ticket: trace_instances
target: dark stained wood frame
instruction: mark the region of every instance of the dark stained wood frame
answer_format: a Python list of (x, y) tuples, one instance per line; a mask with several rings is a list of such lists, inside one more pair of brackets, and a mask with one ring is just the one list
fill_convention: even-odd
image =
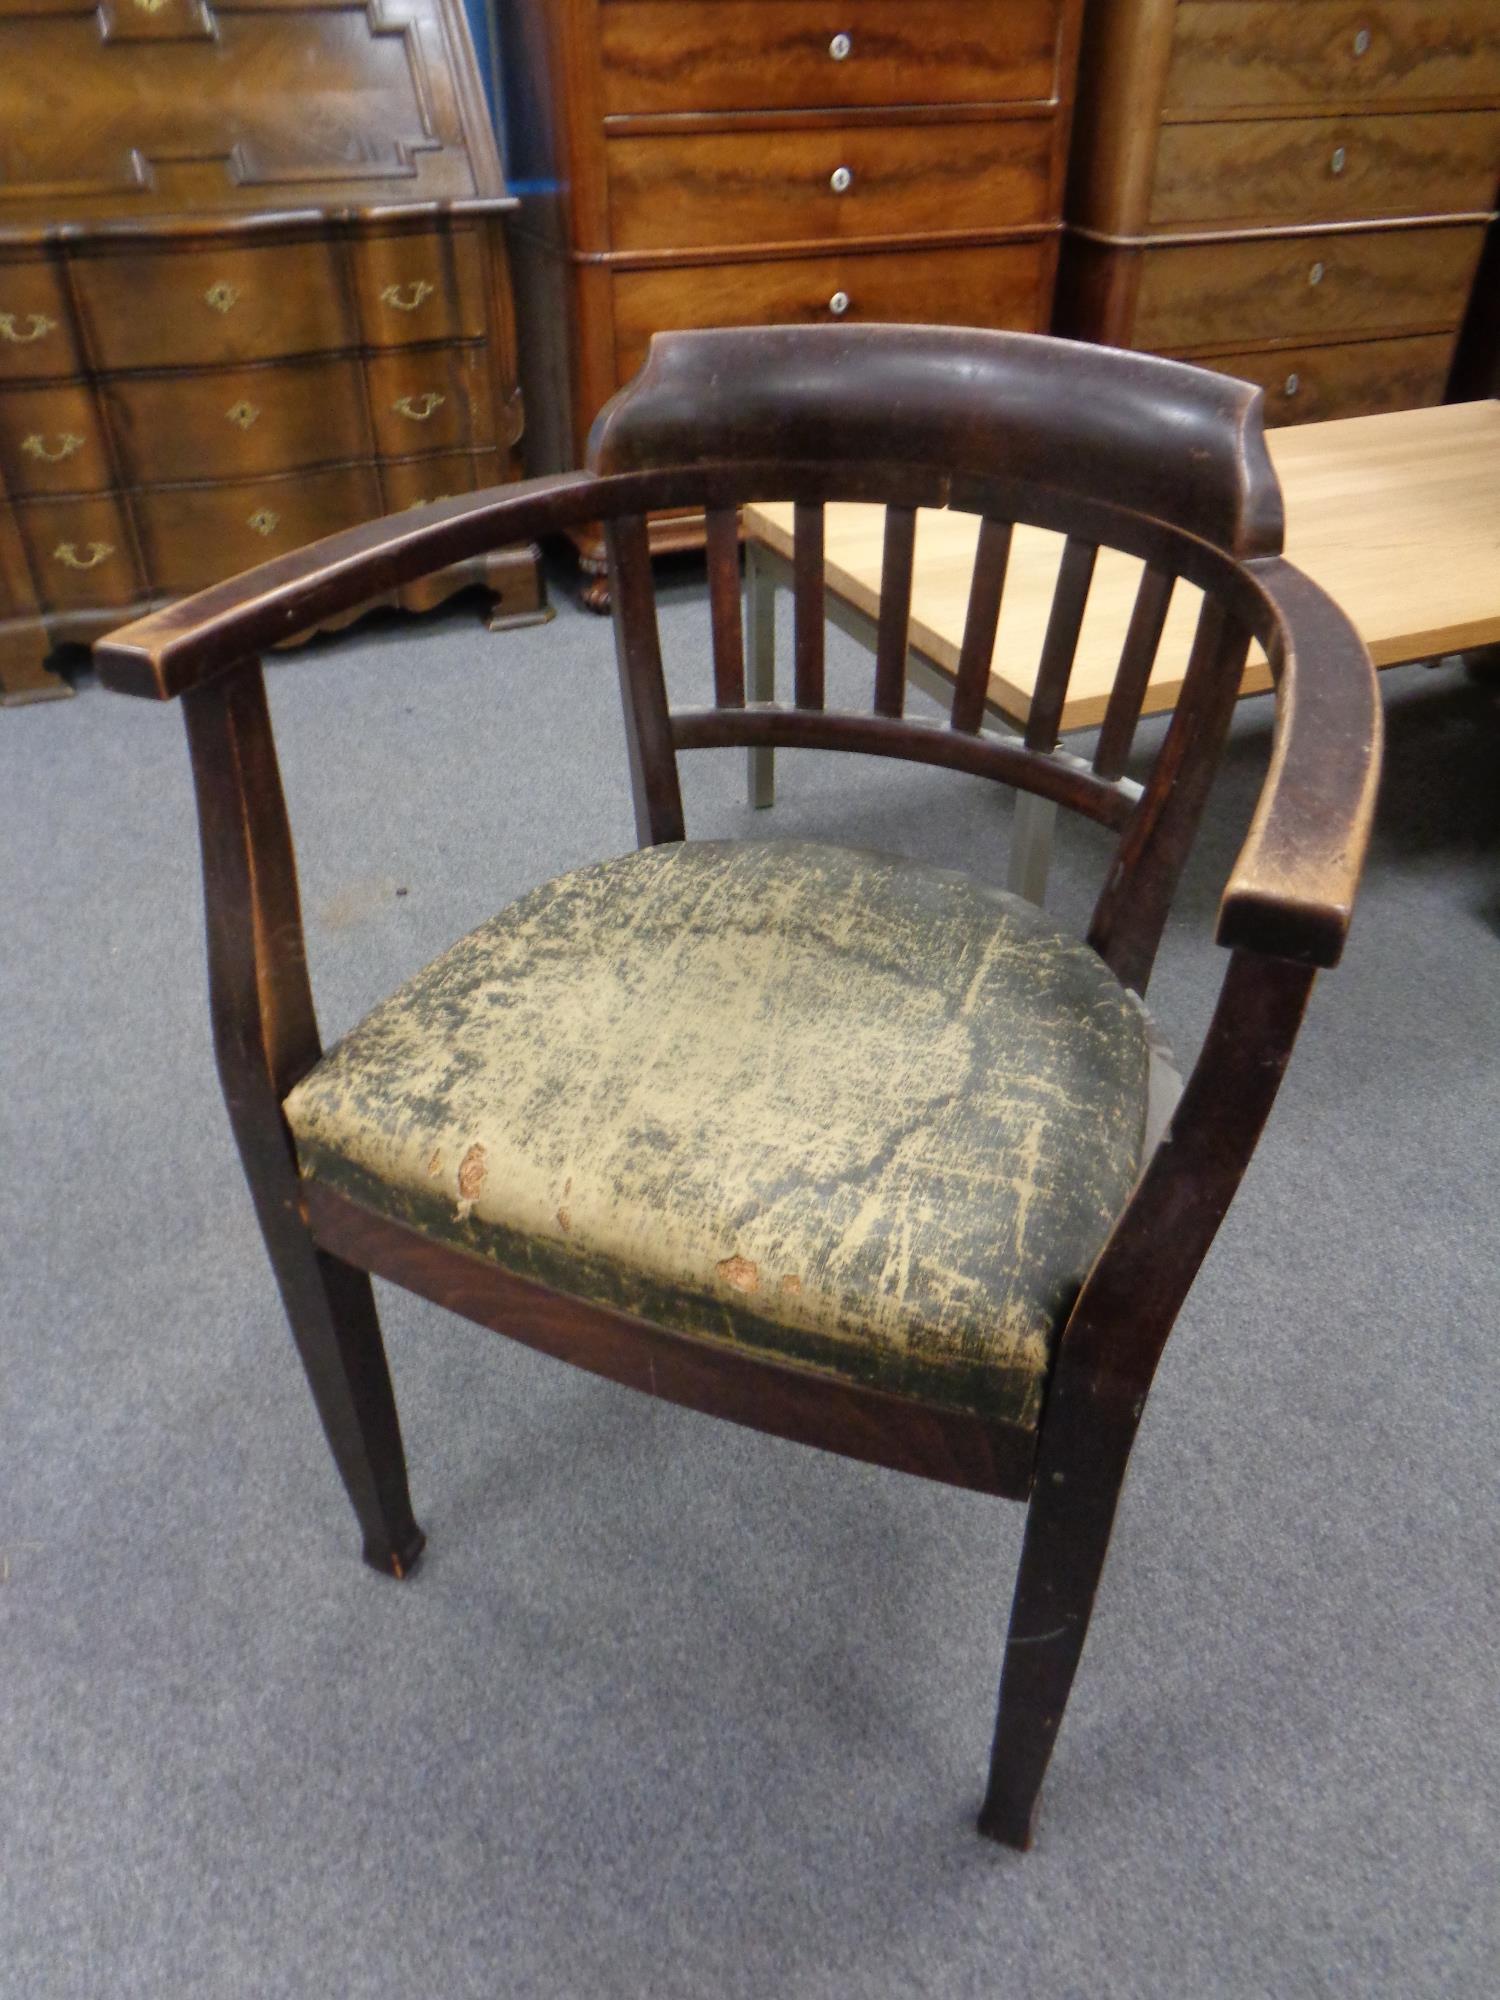
[[(821, 328), (659, 336), (643, 374), (600, 416), (589, 471), (468, 496), (341, 534), (131, 625), (95, 649), (101, 680), (119, 691), (184, 701), (200, 810), (215, 1045), (231, 1118), (287, 1313), (372, 1565), (402, 1576), (421, 1550), (367, 1271), (545, 1351), (650, 1393), (778, 1435), (1029, 1505), (981, 1829), (1026, 1847), (1042, 1779), (1081, 1653), (1129, 1453), (1161, 1350), (1270, 1112), (1317, 969), (1338, 962), (1369, 834), (1382, 728), (1373, 670), (1359, 638), (1327, 596), (1280, 559), (1281, 507), (1260, 431), (1260, 392), (1175, 363), (1023, 336), (916, 329)], [(684, 838), (677, 755), (693, 747), (769, 745), (874, 752), (973, 772), (1052, 798), (1118, 832), (1089, 939), (1122, 981), (1142, 992), (1200, 815), (1252, 636), (1265, 648), (1277, 679), (1276, 733), (1268, 780), (1221, 905), (1217, 936), (1231, 956), (1207, 1038), (1178, 1108), (1059, 1332), (1039, 1430), (1024, 1430), (738, 1354), (548, 1290), (301, 1180), (281, 1100), (319, 1057), (288, 827), (258, 657), (268, 645), (453, 561), (595, 520), (607, 525), (630, 764), (643, 844)], [(1046, 647), (1044, 718), (1060, 708), (1096, 548), (1125, 547), (1149, 565), (1093, 769), (1057, 751), (1054, 725), (1034, 726), (1024, 747), (978, 734), (975, 698), (1003, 583), (1010, 522), (1058, 527), (1072, 538)], [(912, 508), (948, 504), (983, 516), (965, 655), (948, 723), (906, 720), (894, 665), (909, 605)], [(822, 670), (822, 509), (833, 498), (886, 502), (891, 597), (868, 715), (827, 711)], [(799, 611), (795, 704), (746, 704), (733, 518), (739, 504), (773, 497), (797, 502)], [(647, 514), (685, 504), (707, 512), (715, 703), (673, 714), (661, 674)], [(1139, 799), (1119, 781), (1172, 579), (1201, 586), (1206, 599), (1183, 696)]]

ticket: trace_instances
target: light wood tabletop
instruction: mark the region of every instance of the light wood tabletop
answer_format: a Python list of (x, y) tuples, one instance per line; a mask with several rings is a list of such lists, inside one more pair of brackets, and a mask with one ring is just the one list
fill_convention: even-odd
[[(1500, 402), (1487, 401), (1348, 419), (1273, 431), (1267, 437), (1286, 501), (1286, 555), (1334, 596), (1360, 632), (1378, 667), (1500, 643)], [(992, 667), (990, 704), (1012, 722), (1025, 722), (1062, 548), (1061, 536), (1024, 527), (1015, 534)], [(910, 634), (913, 652), (950, 678), (959, 657), (977, 530), (975, 517), (924, 510), (919, 517)], [(1102, 719), (1142, 568), (1136, 559), (1104, 550), (1097, 565), (1062, 723), (1064, 730), (1093, 726)], [(884, 514), (880, 507), (837, 503), (826, 514), (826, 582), (829, 593), (866, 619), (877, 617)], [(1201, 595), (1179, 582), (1151, 680), (1146, 711), (1170, 709), (1180, 689)], [(748, 544), (790, 561), (792, 508), (778, 503), (745, 509)], [(1246, 670), (1245, 693), (1270, 686), (1267, 664), (1257, 649)]]

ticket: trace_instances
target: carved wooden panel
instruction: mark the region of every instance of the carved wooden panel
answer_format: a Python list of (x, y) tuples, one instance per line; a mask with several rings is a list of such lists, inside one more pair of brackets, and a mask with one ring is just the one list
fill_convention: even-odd
[[(58, 639), (92, 637), (128, 607), (194, 587), (431, 491), (451, 490), (453, 453), (497, 479), (516, 475), (520, 424), (508, 260), (500, 220), (509, 207), (458, 0), (104, 0), (0, 0), (0, 700), (61, 691), (42, 662)], [(427, 606), (463, 582), (487, 582), (511, 613), (540, 605), (534, 563), (487, 558), (406, 595)], [(417, 468), (385, 476), (392, 458)]]

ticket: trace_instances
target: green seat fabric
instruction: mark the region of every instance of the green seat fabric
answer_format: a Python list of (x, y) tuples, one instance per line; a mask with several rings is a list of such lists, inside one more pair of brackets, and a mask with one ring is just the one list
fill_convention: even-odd
[(1034, 906), (959, 874), (884, 855), (802, 842), (752, 841), (658, 846), (568, 875), (533, 892), (469, 935), (377, 1009), (321, 1060), (285, 1101), (303, 1171), (389, 1217), (585, 1300), (609, 1304), (696, 1337), (1015, 1424), (1037, 1424), (1053, 1337), (1139, 1173), (1147, 1108), (1148, 1046), (1145, 1013), (1088, 948), (1061, 935)]

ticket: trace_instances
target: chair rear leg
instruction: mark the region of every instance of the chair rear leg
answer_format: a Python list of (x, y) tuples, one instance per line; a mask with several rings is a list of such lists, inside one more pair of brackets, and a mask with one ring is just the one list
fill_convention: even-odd
[(1066, 1435), (1076, 1427), (1054, 1405), (1043, 1433), (1036, 1481), (1031, 1495), (1005, 1653), (988, 1787), (978, 1823), (982, 1834), (1023, 1851), (1030, 1846), (1036, 1805), (1084, 1646), (1136, 1424), (1134, 1409), (1122, 1424), (1100, 1422), (1091, 1440)]
[(327, 1440), (362, 1531), (364, 1560), (373, 1568), (400, 1579), (410, 1573), (425, 1546), (425, 1537), (412, 1514), (402, 1436), (370, 1279), (366, 1273), (319, 1249), (298, 1217), (284, 1213), (270, 1219), (261, 1208), (262, 1227), (292, 1333)]

